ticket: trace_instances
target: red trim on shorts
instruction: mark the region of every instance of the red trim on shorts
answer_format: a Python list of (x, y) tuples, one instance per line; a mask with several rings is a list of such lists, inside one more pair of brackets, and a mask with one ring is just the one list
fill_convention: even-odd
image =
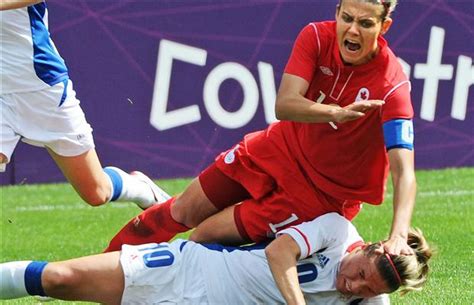
[(235, 206), (234, 211), (234, 220), (239, 233), (243, 239), (248, 241), (252, 241), (252, 240), (248, 234), (243, 224), (241, 217), (241, 213), (240, 208), (241, 208), (241, 204), (239, 204)]
[(240, 184), (227, 176), (213, 163), (203, 171), (201, 173), (198, 178), (202, 188), (206, 196), (217, 209), (222, 210), (229, 206), (233, 205), (251, 197), (248, 191)]
[(308, 256), (311, 251), (310, 243), (309, 242), (307, 236), (296, 227), (291, 227), (291, 229), (293, 229), (297, 231), (303, 238), (308, 249), (307, 254)]
[(365, 244), (363, 241), (359, 240), (360, 241), (357, 241), (352, 244), (347, 248), (346, 253), (348, 253), (352, 252), (355, 248), (362, 246), (366, 245)]

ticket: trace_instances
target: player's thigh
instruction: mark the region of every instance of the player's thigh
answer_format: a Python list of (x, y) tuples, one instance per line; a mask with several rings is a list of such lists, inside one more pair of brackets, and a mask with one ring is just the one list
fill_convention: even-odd
[(208, 218), (196, 227), (189, 239), (199, 243), (220, 243), (228, 245), (239, 245), (251, 241), (241, 236), (234, 219), (234, 211), (236, 206), (231, 206)]
[(48, 264), (44, 270), (42, 277), (43, 287), (48, 296), (69, 300), (78, 300), (114, 304), (119, 304), (124, 288), (124, 273), (120, 261), (120, 252), (113, 252), (97, 255), (79, 258), (66, 261)]
[(225, 174), (213, 163), (200, 174), (198, 178), (194, 179), (184, 192), (178, 196), (174, 204), (172, 205), (171, 212), (174, 219), (190, 227), (194, 227), (213, 214), (250, 197), (249, 193), (240, 183), (229, 177)]

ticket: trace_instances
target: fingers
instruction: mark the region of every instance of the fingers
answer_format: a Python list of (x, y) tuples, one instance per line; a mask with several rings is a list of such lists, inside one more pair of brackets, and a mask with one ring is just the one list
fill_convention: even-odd
[(408, 256), (413, 255), (415, 254), (412, 248), (410, 247), (405, 247), (401, 249), (400, 254), (400, 255), (404, 255)]
[(380, 108), (385, 102), (382, 100), (369, 100), (367, 101), (359, 102), (351, 104), (345, 107), (346, 109), (365, 113), (371, 110)]
[[(383, 100), (369, 100), (367, 101), (359, 102), (351, 104), (339, 109), (339, 110), (335, 116), (335, 122), (341, 123), (358, 119), (364, 116), (368, 111), (379, 108), (385, 103)], [(340, 107), (334, 104), (329, 104), (332, 106)]]
[(335, 121), (339, 123), (342, 123), (355, 120), (364, 116), (366, 115), (362, 112), (354, 111), (345, 109), (343, 112), (341, 112), (337, 119)]
[(387, 241), (383, 243), (383, 250), (387, 253), (391, 255), (407, 255), (407, 256), (415, 254), (412, 248), (407, 244), (405, 240), (395, 239), (397, 240), (387, 240)]
[(363, 112), (351, 110), (348, 110), (346, 114), (346, 120), (354, 120), (362, 117), (365, 116), (365, 113)]

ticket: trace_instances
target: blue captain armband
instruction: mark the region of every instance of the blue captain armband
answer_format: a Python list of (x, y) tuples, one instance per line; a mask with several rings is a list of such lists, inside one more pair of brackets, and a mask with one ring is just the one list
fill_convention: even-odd
[(414, 145), (413, 146), (414, 139), (414, 135), (413, 124), (412, 120), (406, 119), (396, 119), (385, 122), (383, 125), (384, 138), (386, 149), (389, 150), (395, 148), (405, 148), (413, 151)]

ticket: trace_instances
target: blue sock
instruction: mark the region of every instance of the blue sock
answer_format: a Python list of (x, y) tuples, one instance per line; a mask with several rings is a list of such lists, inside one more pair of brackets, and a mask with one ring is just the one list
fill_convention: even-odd
[(110, 167), (107, 167), (102, 170), (109, 176), (111, 183), (112, 189), (112, 193), (111, 197), (109, 201), (114, 201), (118, 199), (122, 192), (123, 185), (123, 181), (121, 176), (120, 175), (114, 168)]
[(24, 277), (26, 290), (27, 290), (28, 294), (33, 295), (46, 296), (45, 292), (44, 292), (41, 280), (41, 276), (44, 269), (48, 263), (40, 261), (33, 261), (26, 268)]

